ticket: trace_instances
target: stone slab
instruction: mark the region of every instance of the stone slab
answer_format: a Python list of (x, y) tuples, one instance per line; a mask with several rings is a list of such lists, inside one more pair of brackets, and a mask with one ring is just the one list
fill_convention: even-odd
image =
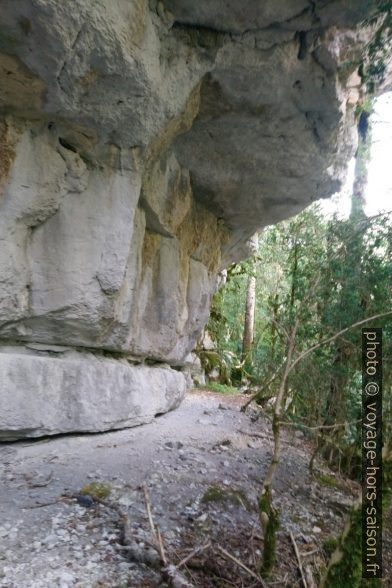
[(125, 361), (108, 359), (74, 352), (67, 356), (41, 356), (24, 353), (0, 353), (0, 441), (76, 432), (97, 432), (134, 426), (151, 421), (154, 416), (177, 407), (185, 393), (186, 380), (183, 374), (168, 367), (132, 366)]

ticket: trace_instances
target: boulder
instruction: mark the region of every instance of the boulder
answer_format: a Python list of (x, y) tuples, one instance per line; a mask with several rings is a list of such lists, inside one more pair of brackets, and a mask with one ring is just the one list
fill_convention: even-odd
[(98, 432), (138, 425), (151, 421), (154, 417), (178, 406), (185, 391), (185, 378), (183, 374), (168, 367), (154, 367), (131, 365), (127, 362), (75, 352), (61, 351), (35, 353), (20, 349), (15, 352), (0, 352), (0, 410), (1, 420), (0, 441), (9, 441), (24, 437), (37, 437), (62, 433), (85, 432)]

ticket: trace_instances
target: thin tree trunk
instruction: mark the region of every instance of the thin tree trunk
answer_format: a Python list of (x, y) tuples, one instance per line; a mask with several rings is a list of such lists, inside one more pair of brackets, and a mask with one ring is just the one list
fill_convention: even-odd
[[(244, 363), (250, 356), (254, 340), (255, 309), (256, 303), (256, 277), (254, 273), (255, 267), (255, 260), (253, 259), (251, 274), (248, 278), (246, 303), (245, 312), (243, 337), (242, 350), (242, 359)], [(256, 234), (254, 241), (255, 253), (258, 246), (258, 237)]]
[[(340, 293), (340, 309), (346, 309), (347, 313), (352, 316), (353, 321), (365, 315), (366, 309), (365, 297), (360, 296), (356, 302), (351, 293), (356, 291), (361, 292), (362, 274), (363, 232), (358, 232), (355, 239), (350, 242), (350, 246), (346, 252), (344, 261), (345, 269), (345, 278)], [(368, 119), (368, 113), (363, 112), (360, 116), (358, 126), (358, 135), (359, 139), (355, 167), (353, 188), (351, 196), (351, 209), (348, 223), (354, 223), (366, 219), (365, 210), (365, 193), (367, 182), (369, 157), (371, 142), (371, 134)], [(323, 424), (330, 424), (341, 420), (345, 412), (346, 392), (348, 383), (345, 371), (349, 349), (346, 342), (340, 341), (337, 346), (337, 350), (333, 364), (327, 408), (327, 413)], [(330, 466), (335, 457), (335, 450), (327, 440), (323, 449), (329, 450), (330, 460)], [(321, 439), (321, 445), (325, 444)]]
[(264, 537), (263, 559), (260, 571), (262, 577), (268, 577), (273, 569), (276, 557), (276, 533), (279, 526), (279, 514), (273, 505), (271, 488), (281, 455), (281, 420), (287, 388), (287, 382), (290, 374), (298, 363), (315, 350), (335, 340), (342, 335), (354, 328), (376, 319), (392, 315), (392, 310), (384, 313), (377, 314), (357, 322), (324, 339), (303, 352), (294, 359), (296, 336), (299, 325), (298, 315), (289, 337), (286, 359), (277, 397), (275, 401), (272, 426), (274, 439), (274, 447), (272, 456), (259, 499), (259, 515)]
[(273, 359), (275, 355), (277, 336), (277, 328), (278, 320), (279, 298), (279, 294), (276, 292), (272, 299), (271, 305), (273, 316), (273, 320), (271, 326), (271, 353)]
[(263, 556), (260, 572), (263, 577), (268, 577), (274, 567), (276, 556), (276, 533), (279, 526), (279, 514), (273, 505), (271, 487), (279, 462), (281, 454), (281, 418), (288, 387), (288, 377), (289, 373), (295, 346), (296, 335), (299, 324), (299, 321), (297, 317), (289, 339), (287, 349), (287, 355), (278, 394), (275, 401), (272, 425), (274, 441), (274, 445), (273, 454), (267, 472), (259, 499), (259, 515), (264, 537)]
[(246, 302), (244, 326), (242, 350), (242, 357), (245, 361), (249, 356), (252, 349), (254, 338), (255, 307), (256, 299), (256, 277), (252, 275), (248, 277), (247, 295)]

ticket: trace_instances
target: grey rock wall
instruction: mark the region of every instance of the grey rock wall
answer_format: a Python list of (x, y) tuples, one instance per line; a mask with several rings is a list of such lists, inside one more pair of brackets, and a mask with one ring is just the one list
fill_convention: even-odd
[[(185, 389), (186, 375), (180, 372), (206, 321), (219, 270), (248, 254), (250, 237), (257, 229), (297, 213), (316, 198), (329, 196), (337, 191), (356, 145), (355, 108), (364, 97), (357, 65), (373, 30), (362, 22), (374, 10), (366, 1), (335, 2), (279, 1), (255, 2), (120, 0), (109, 2), (88, 0), (2, 0), (0, 26), (0, 364), (0, 427), (4, 438), (81, 430), (92, 431), (139, 423), (175, 406)], [(51, 356), (50, 346), (64, 346), (65, 357)], [(100, 357), (103, 352), (111, 354), (111, 360)]]
[(153, 417), (178, 406), (185, 391), (185, 381), (182, 374), (166, 367), (130, 366), (127, 362), (64, 350), (47, 353), (41, 348), (40, 354), (18, 350), (0, 354), (0, 364), (1, 376), (6, 385), (1, 387), (0, 408), (1, 420), (0, 441), (17, 439), (23, 436), (32, 437), (80, 431), (96, 432), (133, 426), (151, 421)]

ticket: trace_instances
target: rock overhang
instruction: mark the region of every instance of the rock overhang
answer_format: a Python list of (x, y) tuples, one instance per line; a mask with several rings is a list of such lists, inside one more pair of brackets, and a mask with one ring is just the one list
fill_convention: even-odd
[[(175, 382), (207, 319), (210, 301), (217, 285), (218, 270), (248, 254), (248, 238), (260, 228), (293, 215), (318, 198), (326, 198), (338, 190), (356, 146), (356, 116), (366, 93), (359, 67), (384, 16), (375, 19), (377, 6), (364, 1), (273, 1), (261, 3), (214, 0), (196, 3), (185, 0), (121, 0), (109, 3), (75, 0), (72, 11), (61, 0), (2, 0), (0, 30), (0, 184), (1, 194), (0, 240), (0, 339), (5, 363), (12, 362), (4, 346), (37, 344), (61, 346), (89, 354), (111, 353), (136, 363), (147, 362), (175, 366)], [(59, 377), (70, 364), (60, 358), (54, 363), (49, 358), (36, 364)], [(22, 374), (35, 362), (23, 355), (16, 360)], [(91, 359), (92, 382), (104, 368)], [(61, 394), (57, 387), (52, 396), (59, 415)], [(90, 398), (89, 388), (80, 376), (85, 396)], [(137, 379), (127, 376), (130, 390)], [(163, 385), (168, 387), (166, 373), (161, 373)], [(20, 377), (21, 390), (27, 378)], [(5, 378), (1, 384), (11, 390)]]

